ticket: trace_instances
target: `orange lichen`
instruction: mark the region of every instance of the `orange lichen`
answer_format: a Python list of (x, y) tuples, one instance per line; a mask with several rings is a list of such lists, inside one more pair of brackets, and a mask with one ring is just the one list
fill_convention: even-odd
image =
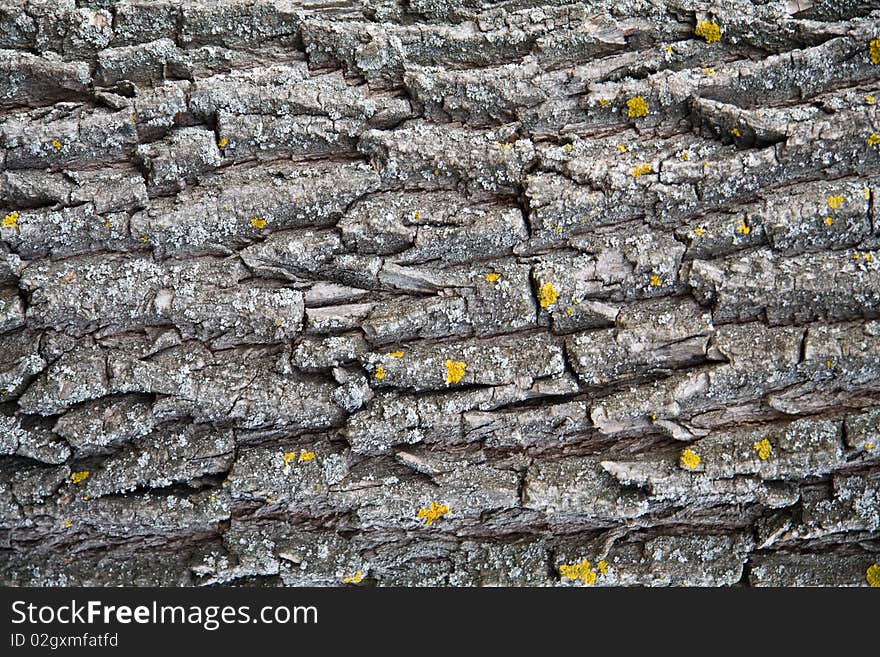
[(876, 146), (880, 145), (880, 134), (876, 133), (871, 133), (868, 138), (866, 142), (868, 146)]
[(880, 64), (880, 37), (877, 37), (869, 42), (869, 54), (872, 64)]
[(18, 226), (19, 213), (16, 211), (14, 211), (6, 215), (5, 215), (2, 221), (2, 228), (14, 228)]
[(828, 206), (832, 209), (836, 209), (844, 202), (845, 198), (841, 195), (831, 195), (826, 198), (826, 202)]
[(869, 586), (873, 588), (880, 588), (880, 566), (876, 563), (868, 567), (866, 574), (866, 580)]
[(548, 281), (541, 285), (538, 291), (537, 297), (541, 308), (547, 308), (556, 302), (558, 298), (558, 293), (552, 283)]
[(402, 358), (406, 352), (402, 351), (398, 350), (399, 351), (394, 351), (387, 354), (391, 357), (396, 358)]
[(355, 574), (352, 576), (347, 577), (343, 577), (343, 583), (350, 584), (359, 584), (363, 579), (363, 574), (361, 570), (357, 570)]
[(298, 459), (298, 462), (306, 462), (313, 461), (316, 456), (315, 452), (304, 449), (301, 449)]
[(222, 137), (218, 140), (217, 145), (221, 148), (225, 147), (228, 143), (228, 139), (226, 137)]
[(500, 273), (492, 272), (487, 274), (486, 273), (485, 279), (487, 282), (494, 283), (498, 281), (500, 279), (501, 275)]
[(767, 460), (770, 456), (772, 451), (772, 447), (768, 439), (765, 438), (760, 441), (754, 443), (753, 447), (757, 453), (759, 459), (763, 460)]
[(70, 477), (73, 484), (78, 484), (86, 480), (90, 475), (90, 471), (80, 471), (76, 472), (73, 472)]
[(448, 383), (459, 383), (465, 375), (467, 366), (465, 362), (459, 361), (446, 360), (444, 364), (445, 366), (445, 381)]
[(658, 275), (651, 275), (649, 283), (649, 285), (654, 287), (658, 287), (662, 285), (662, 281)]
[(643, 175), (651, 173), (652, 169), (651, 164), (647, 163), (644, 163), (633, 168), (632, 172), (631, 174), (633, 178), (638, 178)]
[(634, 118), (645, 117), (648, 113), (648, 106), (646, 100), (641, 96), (637, 96), (627, 100), (627, 116)]
[(679, 461), (681, 466), (689, 470), (694, 470), (701, 464), (701, 459), (699, 455), (688, 447), (681, 453)]
[(420, 508), (416, 514), (418, 518), (424, 519), (427, 526), (431, 526), (434, 522), (443, 516), (450, 513), (450, 508), (444, 504), (438, 504), (432, 501), (428, 507)]
[(560, 564), (559, 571), (562, 576), (572, 580), (580, 580), (585, 585), (591, 585), (595, 583), (597, 578), (597, 574), (596, 570), (592, 568), (590, 562), (586, 559), (579, 563), (569, 564)]
[(252, 226), (258, 230), (262, 230), (267, 224), (267, 220), (263, 218), (259, 217), (252, 217), (249, 221)]
[(718, 24), (710, 21), (701, 21), (696, 26), (694, 34), (699, 37), (703, 37), (707, 43), (719, 42), (721, 38), (721, 31)]
[(376, 367), (374, 374), (375, 378), (381, 380), (385, 378), (387, 374), (386, 370), (381, 365)]

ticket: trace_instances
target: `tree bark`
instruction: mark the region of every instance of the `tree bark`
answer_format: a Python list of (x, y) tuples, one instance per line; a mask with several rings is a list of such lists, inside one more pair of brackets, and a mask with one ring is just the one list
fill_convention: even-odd
[(0, 581), (7, 585), (232, 585), (880, 585), (880, 225), (875, 208), (880, 154), (880, 4), (855, 1), (638, 0), (583, 2), (439, 0), (145, 2), (4, 0), (0, 15)]

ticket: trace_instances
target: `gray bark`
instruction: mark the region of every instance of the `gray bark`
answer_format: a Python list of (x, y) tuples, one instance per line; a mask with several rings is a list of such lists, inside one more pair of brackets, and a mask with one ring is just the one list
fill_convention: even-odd
[(880, 175), (880, 3), (856, 1), (635, 0), (586, 2), (439, 0), (145, 2), (1, 0), (0, 19), (0, 583), (16, 585), (868, 585), (880, 585), (880, 289), (880, 224), (875, 206)]

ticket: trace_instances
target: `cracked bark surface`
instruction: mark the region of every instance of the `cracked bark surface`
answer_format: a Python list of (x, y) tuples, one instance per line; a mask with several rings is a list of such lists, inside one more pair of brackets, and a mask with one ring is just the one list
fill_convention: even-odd
[(880, 4), (855, 0), (640, 0), (538, 3), (531, 0), (147, 1), (2, 0), (0, 18), (0, 582), (13, 585), (880, 585), (880, 223), (876, 209), (880, 145)]

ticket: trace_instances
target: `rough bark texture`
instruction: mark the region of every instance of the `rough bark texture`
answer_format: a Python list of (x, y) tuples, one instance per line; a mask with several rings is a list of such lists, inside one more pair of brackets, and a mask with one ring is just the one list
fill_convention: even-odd
[(591, 3), (457, 0), (214, 0), (206, 2), (1, 0), (0, 21), (0, 579), (5, 584), (516, 585), (880, 585), (880, 273), (880, 221), (876, 211), (880, 148), (880, 5), (856, 0), (608, 0)]

